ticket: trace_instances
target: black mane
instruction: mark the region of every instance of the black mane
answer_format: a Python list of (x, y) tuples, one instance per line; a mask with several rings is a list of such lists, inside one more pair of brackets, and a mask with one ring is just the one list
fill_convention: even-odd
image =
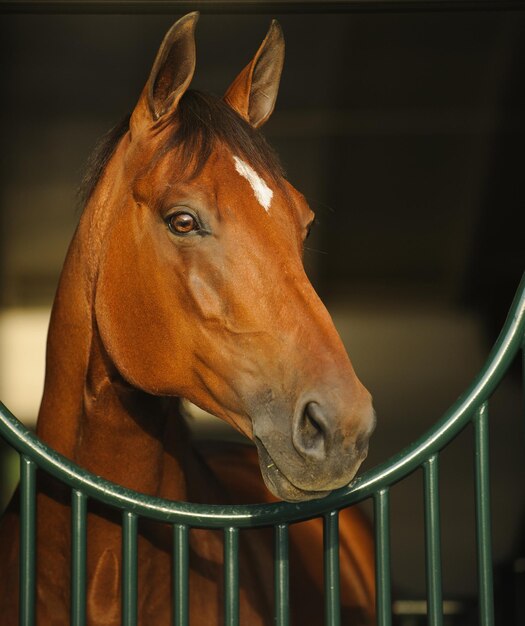
[[(178, 105), (177, 114), (178, 123), (164, 148), (163, 153), (178, 147), (181, 151), (181, 167), (185, 169), (191, 166), (190, 176), (196, 176), (204, 166), (212, 152), (216, 141), (224, 142), (236, 154), (242, 157), (261, 173), (266, 173), (277, 180), (284, 175), (278, 156), (266, 141), (263, 135), (244, 120), (232, 109), (218, 97), (195, 90), (189, 90), (182, 97)], [(84, 208), (91, 196), (101, 176), (119, 141), (129, 128), (130, 115), (128, 115), (101, 138), (88, 160), (78, 193), (80, 205)]]

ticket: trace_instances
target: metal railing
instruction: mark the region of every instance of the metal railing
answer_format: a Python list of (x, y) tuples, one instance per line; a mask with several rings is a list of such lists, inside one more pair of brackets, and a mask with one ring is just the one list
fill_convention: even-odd
[(489, 399), (520, 349), (525, 350), (525, 278), (524, 274), (503, 328), (483, 368), (466, 391), (432, 428), (413, 444), (384, 463), (358, 477), (348, 486), (321, 500), (290, 504), (278, 503), (251, 505), (206, 505), (170, 501), (129, 490), (87, 472), (50, 448), (29, 431), (0, 402), (0, 436), (20, 453), (20, 625), (29, 626), (35, 623), (35, 554), (36, 470), (46, 471), (70, 487), (72, 507), (71, 622), (74, 626), (85, 625), (86, 595), (86, 554), (87, 500), (92, 498), (121, 510), (123, 534), (122, 617), (124, 626), (133, 626), (137, 620), (137, 526), (140, 517), (171, 524), (173, 533), (173, 619), (176, 626), (189, 624), (189, 536), (193, 528), (222, 529), (224, 534), (225, 625), (232, 626), (239, 624), (239, 534), (246, 528), (273, 526), (275, 536), (275, 623), (279, 626), (289, 625), (288, 562), (288, 529), (290, 524), (318, 517), (324, 519), (324, 577), (326, 626), (340, 626), (338, 511), (368, 498), (373, 498), (376, 550), (377, 621), (379, 626), (391, 626), (391, 601), (389, 491), (392, 486), (419, 468), (423, 469), (428, 620), (429, 626), (440, 626), (443, 621), (441, 577), (439, 470), (439, 453), (468, 423), (474, 423), (479, 609), (479, 622), (485, 626), (494, 624), (489, 476)]

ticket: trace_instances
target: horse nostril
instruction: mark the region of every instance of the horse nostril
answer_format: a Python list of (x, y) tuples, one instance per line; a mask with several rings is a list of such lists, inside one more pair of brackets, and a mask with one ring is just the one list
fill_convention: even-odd
[(361, 435), (356, 438), (355, 445), (355, 449), (357, 456), (363, 459), (367, 457), (369, 439), (371, 435), (367, 432), (366, 434)]
[(296, 422), (293, 434), (293, 439), (294, 445), (299, 453), (304, 456), (315, 458), (319, 460), (326, 456), (325, 445), (327, 437), (327, 429), (324, 416), (320, 405), (315, 402), (308, 402), (305, 406), (302, 413)]

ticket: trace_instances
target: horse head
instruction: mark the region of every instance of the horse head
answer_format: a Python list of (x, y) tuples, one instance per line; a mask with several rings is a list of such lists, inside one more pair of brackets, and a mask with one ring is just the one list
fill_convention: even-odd
[(287, 501), (317, 498), (351, 481), (363, 459), (375, 420), (370, 395), (358, 379), (330, 317), (305, 274), (302, 261), (303, 245), (314, 216), (303, 197), (284, 177), (277, 158), (258, 131), (274, 108), (284, 56), (284, 43), (279, 25), (274, 21), (256, 54), (221, 99), (188, 90), (195, 67), (194, 30), (198, 14), (182, 17), (166, 35), (127, 128), (113, 152), (82, 216), (89, 225), (95, 324), (105, 350), (126, 383), (153, 395), (184, 398), (226, 421), (253, 440), (258, 448), (262, 475), (270, 491)]

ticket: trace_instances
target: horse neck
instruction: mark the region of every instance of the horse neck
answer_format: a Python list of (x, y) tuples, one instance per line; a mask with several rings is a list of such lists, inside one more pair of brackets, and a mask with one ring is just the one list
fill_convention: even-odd
[[(127, 487), (154, 495), (163, 495), (178, 499), (186, 499), (185, 474), (185, 459), (187, 455), (187, 437), (185, 427), (180, 416), (174, 414), (174, 401), (148, 395), (128, 385), (121, 377), (105, 351), (99, 336), (93, 316), (92, 281), (85, 266), (86, 260), (93, 252), (83, 241), (81, 224), (67, 256), (54, 303), (48, 337), (45, 388), (38, 419), (37, 434), (59, 452), (88, 470)], [(168, 441), (170, 449), (166, 450), (163, 441)]]

